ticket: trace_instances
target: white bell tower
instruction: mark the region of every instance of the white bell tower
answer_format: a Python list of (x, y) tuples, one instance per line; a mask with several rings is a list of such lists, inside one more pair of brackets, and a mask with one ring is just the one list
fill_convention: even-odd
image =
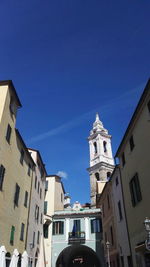
[(100, 121), (98, 113), (97, 112), (95, 121), (93, 124), (93, 128), (90, 132), (90, 136), (88, 138), (89, 142), (90, 156), (90, 166), (88, 169), (90, 176), (91, 198), (91, 203), (92, 207), (96, 207), (96, 198), (102, 191), (105, 184), (108, 180), (114, 168), (114, 162), (112, 153), (111, 142), (111, 136), (109, 135), (107, 130), (103, 127), (103, 123)]

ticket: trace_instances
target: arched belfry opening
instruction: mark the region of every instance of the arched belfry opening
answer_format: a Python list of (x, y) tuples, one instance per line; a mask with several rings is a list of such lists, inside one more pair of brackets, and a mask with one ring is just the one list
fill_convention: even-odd
[(104, 152), (107, 152), (107, 142), (105, 141), (103, 141), (103, 146)]
[(90, 248), (84, 245), (73, 245), (64, 249), (60, 254), (56, 262), (56, 267), (76, 267), (80, 266), (89, 267), (100, 267), (101, 265), (96, 253)]
[(97, 143), (95, 142), (93, 143), (94, 147), (94, 153), (97, 154)]
[(99, 180), (100, 182), (100, 176), (98, 172), (97, 173), (96, 171), (95, 176), (98, 182)]

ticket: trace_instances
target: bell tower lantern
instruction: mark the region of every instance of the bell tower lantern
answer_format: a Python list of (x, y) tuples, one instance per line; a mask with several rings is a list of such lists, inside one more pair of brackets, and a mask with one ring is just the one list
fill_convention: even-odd
[(88, 169), (90, 177), (91, 199), (91, 203), (92, 207), (96, 207), (96, 198), (102, 191), (105, 184), (108, 180), (114, 168), (114, 162), (112, 153), (111, 142), (111, 137), (108, 133), (108, 132), (104, 127), (102, 122), (100, 121), (98, 113), (97, 112), (95, 122), (93, 123), (93, 127), (88, 138), (89, 143), (90, 155), (90, 166)]

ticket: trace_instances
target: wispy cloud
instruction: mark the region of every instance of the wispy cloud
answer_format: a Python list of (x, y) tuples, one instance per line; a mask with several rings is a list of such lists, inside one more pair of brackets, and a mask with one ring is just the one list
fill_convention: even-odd
[(58, 171), (57, 174), (59, 176), (62, 178), (67, 179), (68, 178), (68, 174), (64, 171)]
[(83, 121), (87, 120), (99, 110), (101, 111), (101, 114), (99, 115), (109, 113), (118, 106), (122, 105), (124, 106), (129, 104), (130, 98), (135, 96), (135, 93), (139, 92), (139, 89), (141, 92), (141, 87), (142, 89), (144, 85), (142, 84), (137, 87), (131, 90), (124, 93), (116, 98), (113, 99), (108, 101), (107, 104), (103, 105), (83, 114), (80, 116), (57, 127), (46, 132), (40, 134), (36, 136), (32, 137), (28, 140), (27, 141), (28, 144), (32, 144), (50, 137), (67, 132), (71, 129), (72, 129), (76, 127), (82, 123)]

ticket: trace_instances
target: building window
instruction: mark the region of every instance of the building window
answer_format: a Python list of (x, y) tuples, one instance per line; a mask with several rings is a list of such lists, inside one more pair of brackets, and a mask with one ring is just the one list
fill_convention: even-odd
[(38, 230), (37, 240), (37, 244), (41, 243), (40, 242), (40, 232)]
[(37, 192), (39, 193), (40, 186), (40, 182), (38, 182), (38, 187)]
[(100, 180), (99, 173), (97, 172), (96, 171), (95, 176), (98, 182)]
[(40, 187), (40, 200), (42, 197), (42, 189)]
[(2, 191), (3, 187), (4, 176), (5, 174), (5, 169), (3, 165), (1, 165), (0, 168), (0, 191)]
[(20, 153), (20, 162), (23, 166), (24, 154), (24, 150), (22, 149)]
[(112, 247), (114, 245), (114, 241), (113, 232), (112, 225), (110, 228), (111, 243)]
[(60, 235), (64, 234), (64, 222), (62, 221), (55, 221), (57, 222), (53, 222), (53, 235)]
[(124, 167), (125, 163), (125, 155), (123, 151), (121, 158), (122, 158), (122, 164)]
[(110, 209), (110, 200), (109, 195), (107, 195), (107, 199), (108, 209)]
[(99, 219), (92, 219), (91, 222), (91, 233), (100, 233), (101, 231), (101, 223)]
[(35, 190), (37, 186), (37, 176), (35, 176)]
[(29, 162), (28, 167), (28, 174), (30, 177), (31, 173), (31, 164)]
[(133, 134), (130, 138), (129, 142), (130, 146), (130, 150), (132, 151), (135, 145), (134, 144)]
[(28, 193), (29, 192), (25, 191), (25, 197), (24, 202), (24, 206), (27, 207), (28, 203)]
[(12, 129), (10, 125), (8, 124), (7, 128), (6, 137), (7, 142), (10, 144), (10, 141)]
[(122, 215), (121, 203), (119, 199), (118, 205), (118, 209), (119, 215), (120, 220), (122, 220), (123, 216)]
[(61, 192), (61, 201), (63, 204), (63, 194)]
[(35, 243), (35, 232), (33, 232), (33, 240), (32, 245), (34, 249)]
[(14, 239), (15, 227), (13, 225), (11, 228), (10, 240), (10, 244), (13, 245), (14, 245)]
[(136, 206), (138, 202), (140, 202), (142, 199), (142, 195), (141, 193), (139, 180), (137, 172), (131, 180), (129, 186), (130, 186), (130, 190), (132, 203), (133, 206)]
[(15, 206), (18, 206), (19, 199), (20, 189), (19, 185), (16, 183), (15, 193), (14, 198), (14, 202)]
[(81, 231), (81, 229), (80, 220), (74, 220), (73, 222), (73, 226), (72, 233), (74, 233), (74, 234)]
[(43, 214), (41, 212), (41, 216), (40, 223), (43, 224)]
[(104, 152), (107, 152), (107, 142), (105, 141), (103, 141), (103, 146)]
[(93, 145), (94, 145), (94, 153), (97, 154), (97, 143), (95, 141)]
[(39, 209), (38, 205), (35, 205), (35, 219), (38, 223), (39, 217)]
[(124, 256), (120, 256), (121, 262), (121, 266), (124, 267)]
[(107, 180), (109, 180), (111, 176), (111, 172), (107, 172)]
[(9, 108), (10, 108), (10, 112), (15, 115), (16, 115), (17, 107), (15, 103), (14, 98), (11, 96)]
[(150, 113), (150, 100), (147, 105), (149, 113)]
[(43, 226), (44, 238), (48, 238), (49, 224), (44, 224)]
[(45, 185), (45, 190), (48, 191), (48, 180), (46, 180)]
[(115, 182), (116, 182), (116, 186), (119, 184), (118, 177), (116, 177)]
[(24, 232), (25, 224), (23, 223), (22, 222), (21, 227), (20, 240), (23, 241), (24, 239)]
[(46, 201), (44, 201), (44, 214), (47, 214), (47, 208), (48, 202)]

